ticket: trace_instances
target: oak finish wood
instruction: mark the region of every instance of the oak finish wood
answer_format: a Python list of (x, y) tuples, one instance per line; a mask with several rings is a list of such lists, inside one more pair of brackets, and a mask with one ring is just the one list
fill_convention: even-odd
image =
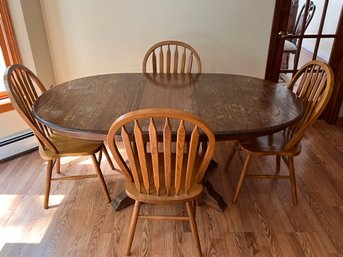
[(44, 124), (65, 135), (86, 139), (105, 140), (110, 126), (114, 120), (124, 113), (145, 108), (171, 108), (188, 111), (198, 116), (210, 125), (217, 140), (241, 139), (247, 137), (253, 137), (261, 135), (270, 134), (283, 129), (297, 120), (302, 113), (302, 103), (285, 87), (276, 83), (246, 76), (223, 74), (192, 74), (188, 75), (172, 74), (159, 74), (158, 79), (169, 82), (167, 86), (162, 86), (150, 80), (143, 74), (129, 73), (131, 74), (110, 74), (93, 76), (79, 79), (64, 83), (49, 90), (36, 101), (33, 108), (36, 118)]
[[(52, 172), (55, 161), (56, 163), (56, 173), (60, 174), (60, 158), (68, 156), (91, 156), (98, 177), (108, 202), (112, 201), (111, 199), (99, 166), (101, 159), (97, 160), (95, 154), (105, 149), (102, 141), (90, 141), (63, 136), (58, 134), (35, 119), (32, 112), (32, 106), (40, 95), (47, 91), (39, 79), (28, 69), (22, 65), (16, 64), (6, 68), (4, 80), (5, 87), (12, 104), (21, 117), (33, 131), (39, 142), (39, 152), (41, 157), (48, 161), (46, 179), (46, 188), (45, 193), (44, 208), (48, 208), (49, 204), (49, 200), (51, 181), (76, 179), (93, 177), (88, 175), (69, 176), (65, 176), (57, 178), (52, 178)], [(106, 156), (112, 167), (114, 167), (106, 151)]]
[[(162, 41), (155, 44), (149, 49), (143, 59), (142, 72), (147, 73), (151, 72), (155, 74), (158, 73), (164, 73), (168, 74), (173, 73), (187, 74), (194, 73), (201, 73), (201, 63), (199, 55), (193, 47), (183, 42), (172, 40)], [(149, 62), (152, 62), (150, 67)], [(155, 57), (158, 56), (159, 58)]]
[[(252, 158), (254, 156), (276, 156), (276, 172), (274, 175), (256, 174), (250, 176), (256, 178), (265, 178), (274, 179), (286, 178), (290, 179), (292, 195), (292, 201), (295, 206), (298, 202), (293, 158), (301, 153), (301, 146), (300, 142), (305, 133), (320, 115), (329, 101), (334, 85), (334, 81), (332, 69), (325, 63), (318, 61), (311, 61), (303, 66), (296, 74), (290, 82), (288, 88), (292, 91), (303, 101), (305, 110), (304, 114), (301, 119), (284, 130), (271, 135), (259, 137), (249, 140), (239, 140), (238, 145), (236, 144), (232, 150), (225, 166), (226, 170), (228, 168), (234, 153), (237, 149), (245, 152), (247, 156), (242, 169), (239, 181), (237, 185), (233, 201), (234, 205), (236, 203), (245, 178)], [(285, 176), (279, 175), (280, 163), (280, 157), (284, 158), (289, 170), (289, 176)]]
[[(210, 257), (296, 256), (334, 257), (343, 255), (343, 190), (342, 186), (343, 182), (343, 119), (337, 126), (329, 125), (320, 119), (309, 130), (302, 142), (303, 151), (295, 160), (299, 202), (297, 206), (292, 205), (288, 180), (247, 180), (244, 184), (237, 204), (228, 208), (223, 212), (209, 203), (197, 206), (196, 221), (203, 254)], [(0, 164), (0, 200), (2, 204), (0, 215), (0, 257), (38, 257), (87, 256), (104, 257), (123, 256), (133, 206), (118, 212), (113, 211), (103, 199), (103, 194), (96, 180), (79, 180), (66, 183), (52, 183), (51, 188), (51, 201), (55, 208), (41, 209), (44, 199), (44, 174), (47, 162), (36, 151)], [(175, 257), (194, 256), (194, 247), (190, 226), (184, 221), (164, 221), (140, 220), (137, 224), (132, 256), (146, 257), (151, 256)], [(232, 198), (239, 174), (234, 172), (242, 168), (238, 155), (235, 155), (230, 167), (230, 174), (223, 171), (228, 149), (233, 146), (231, 142), (217, 142), (214, 158), (218, 163), (218, 167), (211, 175), (211, 179), (215, 185), (223, 194), (224, 199), (229, 202)], [(101, 165), (111, 195), (115, 195), (124, 188), (124, 176), (119, 172), (114, 172), (104, 159)], [(90, 174), (93, 168), (87, 157), (75, 157), (71, 159), (62, 159), (62, 167), (67, 164), (71, 174), (83, 173)], [(159, 206), (143, 205), (140, 210), (145, 214), (171, 214), (182, 215), (188, 211), (182, 206)], [(274, 168), (276, 158), (267, 157), (252, 159), (251, 173)], [(280, 174), (287, 172), (287, 168), (282, 162)]]
[[(210, 124), (213, 129), (217, 140), (240, 139), (269, 134), (282, 129), (299, 119), (302, 112), (302, 105), (296, 97), (281, 85), (251, 77), (223, 74), (159, 74), (152, 80), (150, 74), (107, 74), (75, 80), (51, 89), (37, 101), (34, 110), (37, 118), (46, 125), (63, 134), (84, 139), (105, 140), (111, 123), (122, 114), (127, 112), (145, 108), (158, 107), (186, 110), (199, 116)], [(209, 182), (204, 181), (210, 195), (218, 201), (219, 206), (224, 209), (226, 204)], [(113, 208), (120, 209), (123, 205), (114, 204)]]
[[(16, 40), (11, 21), (11, 19), (7, 3), (7, 0), (0, 0), (0, 31), (1, 29), (0, 38), (0, 44), (3, 57), (6, 67), (17, 63), (21, 63), (20, 55), (17, 46)], [(14, 109), (11, 103), (0, 104), (0, 113), (6, 112)], [(0, 92), (0, 99), (7, 98), (7, 92)]]
[[(113, 123), (109, 131), (107, 142), (115, 160), (126, 177), (125, 190), (129, 197), (135, 200), (135, 204), (130, 226), (125, 255), (130, 255), (131, 248), (138, 218), (149, 219), (165, 219), (189, 220), (196, 248), (196, 256), (201, 257), (202, 255), (195, 218), (195, 201), (199, 198), (203, 188), (201, 183), (215, 148), (215, 139), (213, 133), (207, 124), (195, 116), (187, 112), (170, 109), (154, 108), (156, 109), (144, 109), (124, 114)], [(148, 215), (140, 214), (141, 203), (158, 204), (186, 204), (188, 216), (182, 215)], [(117, 134), (121, 134), (120, 142), (123, 141), (129, 162), (128, 164), (123, 160), (127, 159), (119, 148), (118, 143), (115, 139)], [(206, 150), (203, 155), (199, 156), (198, 151), (201, 142), (206, 142)], [(200, 129), (207, 139), (199, 140)], [(132, 135), (127, 133), (127, 127), (134, 127)], [(192, 126), (190, 136), (187, 134), (186, 127)], [(175, 142), (176, 152), (172, 153), (172, 142)], [(157, 147), (159, 143), (166, 147), (161, 150)], [(146, 152), (146, 143), (150, 145), (150, 151)], [(143, 139), (143, 133), (148, 134), (148, 139)], [(185, 143), (189, 145), (188, 149), (185, 153)], [(157, 136), (163, 134), (162, 138)]]

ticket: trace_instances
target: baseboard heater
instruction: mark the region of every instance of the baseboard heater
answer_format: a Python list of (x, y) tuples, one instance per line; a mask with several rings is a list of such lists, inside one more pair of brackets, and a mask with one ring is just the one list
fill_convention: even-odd
[(2, 162), (15, 157), (24, 153), (35, 150), (38, 148), (38, 143), (32, 131), (25, 131), (18, 134), (16, 134), (7, 138), (1, 139), (0, 140), (0, 162)]

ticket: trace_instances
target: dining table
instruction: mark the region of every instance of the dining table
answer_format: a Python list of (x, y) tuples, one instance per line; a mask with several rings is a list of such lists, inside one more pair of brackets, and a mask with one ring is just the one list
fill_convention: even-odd
[[(209, 124), (213, 131), (216, 141), (241, 140), (274, 133), (282, 130), (299, 120), (303, 113), (303, 102), (283, 84), (249, 76), (241, 75), (212, 73), (192, 74), (162, 74), (140, 73), (114, 73), (84, 77), (65, 82), (53, 87), (40, 96), (33, 106), (33, 113), (37, 120), (60, 134), (83, 139), (105, 141), (111, 124), (121, 115), (131, 111), (148, 108), (171, 108), (187, 111), (198, 116)], [(225, 210), (226, 204), (207, 179), (204, 184), (211, 195), (217, 200), (220, 207)], [(113, 206), (118, 209), (122, 208), (125, 204), (125, 193), (113, 201)]]

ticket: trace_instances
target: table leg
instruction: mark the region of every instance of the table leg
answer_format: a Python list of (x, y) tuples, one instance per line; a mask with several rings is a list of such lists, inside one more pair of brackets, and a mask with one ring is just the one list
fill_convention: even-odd
[(124, 189), (123, 191), (120, 192), (111, 203), (112, 207), (115, 211), (119, 211), (129, 206), (134, 204), (135, 202), (134, 200), (127, 196), (127, 195)]
[(227, 205), (222, 196), (216, 191), (211, 183), (208, 178), (206, 174), (216, 168), (219, 165), (213, 160), (211, 160), (202, 183), (205, 188), (206, 188), (208, 195), (216, 201), (220, 209), (223, 211), (226, 209)]

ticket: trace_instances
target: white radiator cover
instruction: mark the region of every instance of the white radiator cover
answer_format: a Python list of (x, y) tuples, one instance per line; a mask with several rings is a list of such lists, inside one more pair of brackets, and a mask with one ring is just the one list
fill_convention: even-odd
[(13, 157), (24, 152), (34, 149), (38, 147), (38, 143), (36, 138), (30, 129), (16, 134), (12, 135), (9, 137), (0, 139), (0, 161), (2, 161)]

